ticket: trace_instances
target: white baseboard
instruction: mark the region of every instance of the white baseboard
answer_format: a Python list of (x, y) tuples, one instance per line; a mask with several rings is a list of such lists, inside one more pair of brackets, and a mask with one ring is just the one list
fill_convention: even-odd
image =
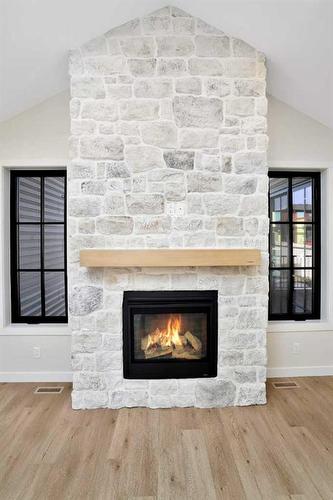
[(49, 372), (41, 371), (39, 372), (0, 372), (0, 382), (4, 383), (5, 382), (42, 382), (72, 382), (72, 372), (55, 372), (57, 371)]
[(329, 376), (333, 375), (333, 366), (304, 366), (300, 367), (283, 367), (267, 368), (267, 378), (282, 377), (295, 377), (318, 376)]

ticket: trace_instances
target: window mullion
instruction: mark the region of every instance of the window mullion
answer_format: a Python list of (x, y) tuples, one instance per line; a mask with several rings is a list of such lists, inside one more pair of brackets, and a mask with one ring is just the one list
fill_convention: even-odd
[(45, 295), (44, 272), (44, 223), (43, 225), (44, 217), (44, 176), (41, 176), (40, 179), (41, 190), (41, 194), (40, 201), (41, 199), (40, 214), (40, 248), (41, 270), (41, 298), (42, 318), (46, 317), (45, 316)]
[(288, 212), (289, 224), (289, 257), (290, 271), (289, 292), (288, 311), (289, 317), (293, 315), (294, 288), (294, 272), (293, 249), (293, 212), (292, 189), (292, 179), (291, 175), (288, 179), (288, 202), (289, 208)]

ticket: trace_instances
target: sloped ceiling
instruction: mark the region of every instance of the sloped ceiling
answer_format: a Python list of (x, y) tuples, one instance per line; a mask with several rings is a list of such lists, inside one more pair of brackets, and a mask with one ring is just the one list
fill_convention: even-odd
[[(333, 2), (329, 0), (261, 0), (257, 1), (225, 0), (178, 0), (175, 5), (236, 37), (241, 38), (266, 54), (268, 65), (268, 90), (273, 96), (333, 129)], [(0, 89), (1, 93), (0, 110), (0, 121), (5, 120), (31, 107), (68, 87), (67, 66), (67, 54), (69, 50), (100, 34), (137, 16), (142, 16), (166, 5), (165, 0), (1, 0), (0, 23)]]

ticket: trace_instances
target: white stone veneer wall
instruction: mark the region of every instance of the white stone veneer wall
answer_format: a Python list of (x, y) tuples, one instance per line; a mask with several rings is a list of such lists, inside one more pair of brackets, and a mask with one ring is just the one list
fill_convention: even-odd
[[(265, 403), (267, 295), (267, 198), (265, 65), (263, 56), (245, 43), (233, 38), (176, 8), (167, 7), (142, 19), (135, 19), (72, 51), (70, 63), (71, 87), (71, 162), (69, 168), (69, 276), (70, 322), (73, 333), (72, 355), (74, 373), (73, 408), (138, 406), (160, 407), (183, 406), (206, 407)], [(122, 374), (122, 299), (124, 290), (165, 290), (170, 289), (217, 289), (219, 294), (218, 375), (217, 379), (176, 380), (124, 380)], [(235, 268), (87, 269), (79, 267), (79, 250), (83, 248), (162, 248), (167, 247), (254, 247), (263, 250), (263, 265), (259, 268)]]

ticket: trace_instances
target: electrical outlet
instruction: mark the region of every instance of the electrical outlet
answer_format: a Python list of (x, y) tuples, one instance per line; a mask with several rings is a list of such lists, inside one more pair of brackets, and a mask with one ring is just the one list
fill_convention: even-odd
[(32, 350), (32, 352), (33, 358), (38, 359), (41, 357), (41, 351), (39, 346), (34, 346)]
[(296, 354), (300, 354), (301, 348), (301, 346), (299, 342), (294, 342), (292, 346), (292, 353), (298, 355)]

